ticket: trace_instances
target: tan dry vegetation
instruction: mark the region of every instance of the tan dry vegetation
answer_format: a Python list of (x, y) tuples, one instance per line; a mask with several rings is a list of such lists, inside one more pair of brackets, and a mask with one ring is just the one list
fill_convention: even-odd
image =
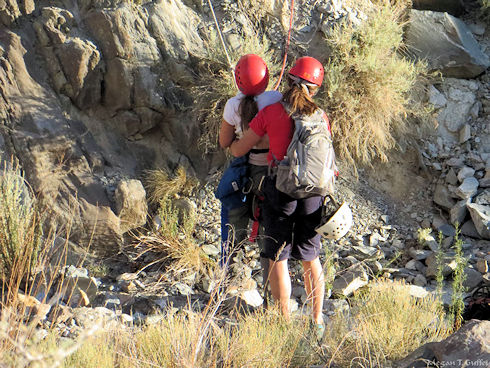
[(186, 212), (176, 206), (173, 202), (181, 196), (188, 196), (197, 188), (198, 180), (187, 175), (185, 169), (181, 167), (176, 170), (175, 176), (163, 170), (152, 170), (147, 173), (145, 183), (150, 202), (158, 205), (158, 215), (161, 221), (160, 227), (157, 231), (147, 234), (140, 234), (136, 236), (136, 245), (139, 249), (139, 257), (148, 252), (154, 252), (162, 256), (151, 264), (164, 263), (168, 271), (172, 271), (176, 275), (188, 275), (196, 272), (201, 275), (208, 274), (213, 264), (212, 260), (204, 253), (193, 237), (196, 221), (195, 215), (191, 212)]
[[(43, 341), (32, 339), (25, 340), (22, 348), (0, 356), (6, 362), (18, 362), (21, 367), (25, 355), (46, 357), (33, 366), (44, 367), (62, 366), (67, 367), (177, 367), (226, 368), (251, 367), (302, 367), (318, 364), (328, 367), (385, 367), (395, 360), (405, 356), (425, 343), (442, 339), (448, 334), (449, 329), (439, 301), (431, 297), (420, 299), (411, 296), (402, 282), (381, 281), (373, 284), (351, 300), (352, 307), (349, 315), (338, 314), (327, 321), (325, 337), (321, 343), (316, 342), (305, 318), (297, 318), (287, 321), (279, 315), (275, 309), (262, 310), (255, 313), (238, 316), (235, 322), (221, 318), (218, 307), (223, 298), (214, 296), (203, 313), (197, 313), (187, 310), (176, 312), (168, 311), (166, 317), (157, 324), (140, 328), (121, 328), (111, 331), (100, 331), (96, 336), (90, 333), (81, 336), (78, 341), (60, 347), (54, 331)], [(6, 326), (0, 324), (0, 338)]]
[(348, 316), (338, 315), (333, 318), (327, 330), (325, 341), (330, 348), (330, 361), (343, 367), (385, 367), (390, 362), (404, 357), (422, 345), (432, 341), (438, 341), (447, 336), (451, 329), (448, 323), (440, 300), (430, 296), (423, 298), (416, 298), (410, 295), (406, 285), (402, 282), (380, 281), (369, 285), (368, 289), (355, 298), (352, 307), (350, 324)]
[(397, 140), (408, 134), (416, 134), (428, 120), (428, 111), (411, 96), (421, 88), (421, 83), (426, 72), (425, 67), (422, 63), (414, 63), (404, 58), (402, 38), (407, 1), (389, 2), (380, 0), (378, 6), (364, 7), (363, 11), (370, 16), (358, 26), (345, 23), (334, 28), (326, 41), (333, 51), (330, 59), (325, 68), (325, 88), (322, 101), (332, 121), (332, 127), (338, 154), (353, 165), (360, 164), (368, 165), (375, 159), (388, 160), (388, 152), (396, 146)]

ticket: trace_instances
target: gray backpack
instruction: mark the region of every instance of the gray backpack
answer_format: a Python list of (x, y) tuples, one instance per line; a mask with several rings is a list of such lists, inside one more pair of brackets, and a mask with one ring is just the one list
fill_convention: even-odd
[[(295, 125), (295, 130), (291, 141), (288, 147), (287, 153), (283, 160), (279, 162), (277, 167), (276, 188), (282, 192), (296, 199), (333, 194), (335, 181), (337, 173), (337, 167), (335, 163), (335, 154), (332, 142), (331, 133), (329, 132), (328, 125), (324, 118), (324, 110), (318, 109), (315, 113), (309, 116), (292, 115)], [(284, 108), (289, 112), (288, 106), (283, 104)]]

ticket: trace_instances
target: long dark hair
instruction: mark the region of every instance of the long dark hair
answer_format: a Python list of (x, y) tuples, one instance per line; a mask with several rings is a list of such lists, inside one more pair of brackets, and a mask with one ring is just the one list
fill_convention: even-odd
[(258, 108), (257, 103), (254, 98), (254, 96), (246, 95), (241, 101), (239, 107), (239, 113), (241, 120), (241, 127), (243, 132), (248, 129), (248, 126), (250, 122), (255, 116), (258, 112)]
[(319, 88), (315, 86), (309, 86), (295, 82), (289, 78), (289, 89), (284, 93), (283, 98), (283, 102), (285, 102), (289, 105), (290, 111), (290, 115), (297, 114), (303, 114), (308, 116), (313, 114), (319, 107), (314, 101), (309, 93), (314, 91)]

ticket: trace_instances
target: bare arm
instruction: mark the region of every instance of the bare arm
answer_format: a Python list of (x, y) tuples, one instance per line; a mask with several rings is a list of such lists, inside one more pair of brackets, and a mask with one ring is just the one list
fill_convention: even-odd
[(233, 156), (238, 157), (245, 155), (248, 152), (260, 141), (262, 137), (256, 134), (252, 129), (248, 129), (244, 134), (243, 138), (239, 140), (235, 140), (230, 146), (230, 151)]
[(221, 147), (222, 148), (226, 148), (230, 146), (235, 138), (235, 129), (233, 125), (231, 125), (223, 119), (221, 125), (219, 135), (219, 143)]

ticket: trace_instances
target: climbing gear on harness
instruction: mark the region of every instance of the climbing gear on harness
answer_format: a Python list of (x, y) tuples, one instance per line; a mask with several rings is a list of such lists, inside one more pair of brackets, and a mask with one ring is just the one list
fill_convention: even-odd
[[(295, 128), (293, 136), (283, 160), (277, 164), (276, 188), (282, 192), (296, 199), (305, 198), (319, 195), (323, 196), (333, 193), (337, 170), (335, 162), (335, 154), (329, 129), (328, 124), (324, 117), (324, 112), (319, 108), (312, 115), (294, 114), (290, 117), (294, 120)], [(289, 105), (282, 103), (286, 111), (290, 112)]]
[(325, 198), (325, 199), (322, 211), (322, 223), (314, 230), (319, 234), (328, 239), (338, 240), (348, 232), (352, 225), (352, 213), (347, 203), (345, 202), (339, 207), (336, 201), (330, 196)]
[(269, 80), (269, 74), (267, 66), (263, 59), (257, 55), (253, 54), (246, 54), (240, 58), (235, 68), (235, 78), (237, 86), (243, 94), (255, 96), (264, 92), (267, 87)]
[(289, 76), (290, 75), (301, 78), (302, 79), (317, 86), (321, 86), (323, 81), (324, 73), (324, 69), (321, 63), (316, 59), (312, 57), (306, 56), (297, 59), (295, 63), (289, 72)]

